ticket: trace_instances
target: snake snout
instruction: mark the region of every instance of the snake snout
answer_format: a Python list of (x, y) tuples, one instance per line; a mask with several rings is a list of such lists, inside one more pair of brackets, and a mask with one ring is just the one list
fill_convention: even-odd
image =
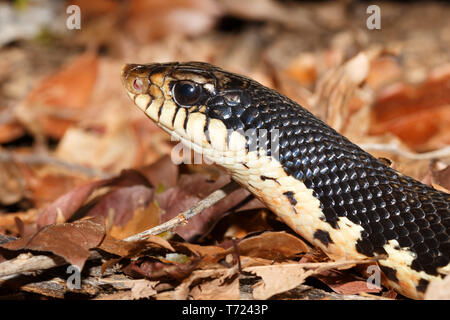
[(127, 91), (132, 94), (137, 95), (143, 94), (147, 93), (149, 86), (148, 72), (146, 66), (142, 65), (134, 64), (125, 64), (122, 68), (121, 74), (122, 82)]

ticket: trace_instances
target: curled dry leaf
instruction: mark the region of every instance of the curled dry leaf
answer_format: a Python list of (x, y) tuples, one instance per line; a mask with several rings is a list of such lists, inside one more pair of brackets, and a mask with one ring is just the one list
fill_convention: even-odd
[(117, 255), (121, 257), (125, 257), (136, 254), (142, 250), (146, 247), (146, 241), (139, 241), (129, 242), (117, 239), (107, 234), (101, 243), (97, 248), (110, 253)]
[(213, 280), (198, 284), (191, 289), (189, 295), (192, 299), (197, 300), (238, 300), (240, 297), (239, 285), (239, 281), (238, 274), (229, 275), (225, 274)]
[(18, 138), (24, 135), (26, 132), (23, 126), (22, 126), (18, 123), (14, 122), (12, 123), (5, 123), (1, 125), (0, 126), (0, 143), (4, 143), (9, 142)]
[(106, 184), (104, 180), (101, 180), (85, 184), (75, 188), (57, 199), (51, 204), (42, 211), (37, 219), (38, 227), (46, 226), (56, 222), (58, 215), (62, 216), (66, 220), (72, 216), (81, 206), (85, 201), (92, 193), (95, 189)]
[(163, 280), (168, 281), (172, 280), (181, 281), (190, 275), (200, 261), (200, 258), (195, 257), (190, 259), (185, 263), (172, 262), (167, 260), (147, 257), (142, 257), (137, 260), (132, 261), (130, 265), (125, 268), (124, 272), (134, 277), (141, 277), (143, 276), (151, 280)]
[(316, 115), (338, 131), (342, 131), (343, 127), (346, 122), (350, 112), (349, 103), (356, 90), (366, 78), (369, 72), (370, 62), (379, 52), (363, 52), (354, 57), (341, 66), (326, 73), (318, 82), (316, 91), (310, 98), (308, 102), (312, 107)]
[(133, 241), (133, 242), (117, 239), (107, 234), (104, 239), (98, 248), (107, 252), (117, 255), (121, 257), (134, 256), (143, 250), (156, 247), (166, 249), (170, 251), (175, 252), (175, 250), (170, 243), (166, 240), (158, 236), (151, 235), (150, 234), (146, 240), (138, 241)]
[[(251, 237), (241, 240), (238, 245), (239, 255), (246, 256), (263, 258), (266, 259), (279, 260), (293, 257), (301, 253), (309, 252), (310, 248), (306, 243), (297, 237), (283, 231), (281, 232), (265, 232), (256, 236)], [(228, 253), (234, 253), (234, 248), (232, 247), (225, 252)]]
[(69, 263), (77, 267), (82, 270), (85, 262), (89, 256), (89, 249), (93, 248), (99, 245), (105, 235), (105, 228), (103, 218), (96, 217), (69, 223), (50, 225), (43, 228), (35, 234), (2, 245), (3, 248), (11, 250), (26, 250), (49, 251), (63, 258)]
[[(236, 276), (238, 271), (237, 266), (230, 268), (196, 270), (178, 286), (175, 289), (170, 295), (165, 297), (166, 299), (183, 300), (193, 297), (196, 299), (219, 299), (234, 300), (239, 299), (240, 294), (239, 291), (239, 284), (238, 279)], [(193, 282), (197, 285), (192, 286)], [(204, 291), (205, 295), (202, 294)]]

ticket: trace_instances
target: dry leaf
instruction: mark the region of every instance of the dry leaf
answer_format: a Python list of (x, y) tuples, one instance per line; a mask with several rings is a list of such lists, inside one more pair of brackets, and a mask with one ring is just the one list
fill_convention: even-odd
[(129, 266), (124, 269), (124, 272), (133, 276), (144, 276), (151, 280), (163, 280), (167, 281), (174, 280), (180, 281), (189, 276), (196, 267), (200, 261), (200, 258), (195, 257), (190, 259), (185, 263), (174, 262), (166, 260), (147, 257), (142, 257), (137, 260), (133, 260)]
[(169, 155), (166, 155), (154, 163), (148, 166), (139, 169), (139, 172), (141, 172), (155, 188), (164, 187), (164, 190), (171, 188), (176, 186), (178, 181), (178, 167), (174, 164)]
[[(194, 299), (228, 299), (232, 300), (239, 299), (239, 286), (236, 275), (238, 270), (236, 266), (235, 267), (224, 269), (216, 269), (196, 270), (178, 286), (175, 289), (167, 298), (177, 300), (185, 300), (191, 297), (191, 291), (193, 290)], [(211, 281), (215, 282), (213, 286), (207, 283)], [(191, 290), (191, 286), (194, 282), (197, 284)], [(202, 295), (203, 287), (205, 290), (205, 296)], [(214, 287), (216, 288), (214, 293)]]
[[(181, 175), (177, 186), (156, 195), (157, 202), (165, 212), (161, 218), (163, 223), (195, 205), (201, 199), (226, 184), (230, 181), (229, 177), (224, 175), (215, 181), (208, 180), (208, 175), (200, 174), (193, 174), (189, 175)], [(247, 190), (240, 189), (235, 191), (214, 205), (204, 210), (201, 215), (198, 215), (192, 218), (187, 226), (182, 226), (175, 229), (176, 233), (188, 241), (190, 241), (200, 236), (206, 235), (222, 216), (229, 210), (244, 200), (249, 194)]]
[(100, 180), (98, 181), (92, 182), (75, 188), (57, 199), (50, 205), (41, 212), (37, 220), (38, 227), (41, 227), (55, 223), (58, 214), (63, 216), (66, 220), (74, 214), (84, 202), (92, 193), (95, 189), (106, 184), (106, 180)]
[(151, 297), (158, 292), (155, 290), (155, 286), (160, 282), (156, 281), (150, 281), (143, 279), (139, 280), (135, 280), (131, 288), (131, 292), (132, 294), (131, 298), (134, 299), (138, 299)]
[(21, 171), (15, 163), (9, 162), (11, 163), (0, 163), (0, 204), (5, 205), (10, 205), (15, 203), (22, 199), (27, 193), (26, 185), (25, 184), (25, 180)]
[[(378, 135), (390, 132), (397, 136), (407, 145), (411, 148), (418, 151), (425, 149), (429, 149), (442, 147), (446, 144), (450, 144), (449, 134), (450, 122), (450, 96), (447, 89), (450, 85), (450, 65), (446, 66), (441, 66), (434, 72), (430, 73), (426, 81), (418, 85), (412, 85), (404, 83), (400, 83), (387, 87), (379, 93), (375, 104), (373, 108), (373, 118), (370, 133), (374, 135)], [(432, 139), (440, 143), (437, 145), (431, 145), (426, 143)], [(441, 137), (441, 139), (436, 139), (436, 137)]]
[[(77, 187), (58, 198), (41, 212), (37, 220), (38, 227), (41, 227), (55, 222), (58, 215), (66, 220), (72, 216), (84, 203), (93, 192), (97, 189), (106, 186), (118, 186), (129, 187), (141, 184), (142, 188), (136, 188), (141, 191), (137, 200), (145, 198), (149, 204), (149, 197), (152, 192), (143, 188), (150, 186), (148, 181), (139, 172), (132, 170), (123, 170), (120, 175), (114, 178), (94, 181)], [(130, 190), (118, 192), (117, 198), (125, 197), (128, 200), (133, 200), (131, 203), (117, 204), (114, 198), (108, 198), (107, 196), (105, 201), (100, 203), (98, 208), (94, 210), (92, 215), (101, 215), (108, 216), (108, 210), (115, 205), (119, 209), (118, 221), (123, 223), (128, 221), (130, 217), (122, 219), (124, 210), (129, 210), (129, 204), (133, 209), (139, 205), (139, 201), (134, 201), (133, 195), (130, 195)], [(142, 194), (148, 196), (142, 198)], [(132, 192), (136, 189), (131, 189)]]
[[(146, 186), (136, 185), (135, 186), (125, 187), (115, 190), (102, 197), (88, 213), (89, 216), (102, 216), (104, 217), (113, 216), (113, 226), (123, 230), (123, 229), (127, 224), (129, 228), (132, 219), (136, 219), (135, 224), (140, 220), (143, 225), (140, 229), (158, 224), (159, 218), (158, 208), (154, 208), (153, 199), (154, 191)], [(130, 229), (130, 233), (135, 231)]]
[(91, 96), (97, 76), (97, 55), (91, 52), (86, 52), (59, 71), (43, 80), (31, 91), (22, 107), (16, 109), (16, 115), (27, 127), (32, 132), (42, 132), (49, 136), (57, 138), (61, 138), (68, 128), (81, 118), (82, 112), (79, 110), (86, 107)]
[(318, 275), (314, 276), (321, 280), (329, 286), (334, 292), (345, 295), (349, 294), (372, 293), (378, 293), (383, 289), (380, 287), (373, 287), (369, 288), (366, 281), (358, 280), (345, 281), (352, 277), (350, 277), (344, 274), (335, 272), (330, 272), (323, 276)]
[(262, 278), (262, 280), (253, 286), (253, 295), (254, 299), (261, 300), (269, 299), (271, 297), (275, 295), (292, 289), (303, 283), (306, 278), (315, 272), (311, 270), (306, 271), (300, 264), (276, 264), (278, 265), (260, 266), (248, 267), (244, 268), (244, 272), (250, 272)]
[(81, 271), (86, 260), (89, 256), (89, 249), (96, 247), (102, 240), (105, 235), (105, 227), (102, 218), (97, 217), (69, 223), (50, 225), (43, 228), (35, 234), (3, 245), (1, 247), (11, 250), (25, 250), (23, 249), (42, 251), (50, 251), (57, 255), (63, 257), (68, 263), (77, 266)]
[[(307, 244), (297, 237), (283, 231), (281, 232), (265, 232), (259, 235), (247, 238), (239, 242), (238, 246), (239, 254), (245, 256), (257, 257), (267, 259), (279, 260), (293, 257), (301, 253), (308, 252), (310, 249)], [(226, 253), (230, 253), (234, 252), (234, 248), (229, 248)]]

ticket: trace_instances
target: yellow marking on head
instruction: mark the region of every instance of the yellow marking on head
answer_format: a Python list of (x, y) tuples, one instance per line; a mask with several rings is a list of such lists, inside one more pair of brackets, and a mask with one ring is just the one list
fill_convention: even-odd
[(208, 132), (210, 133), (210, 137), (212, 148), (218, 151), (226, 151), (227, 149), (227, 129), (223, 122), (217, 119), (210, 119), (209, 125), (208, 128)]
[(173, 101), (169, 100), (163, 104), (159, 120), (160, 123), (168, 128), (172, 128), (172, 122), (174, 118), (176, 110), (178, 108)]
[(141, 94), (141, 95), (136, 96), (135, 100), (134, 100), (136, 105), (143, 111), (145, 112), (146, 110), (149, 106), (151, 102), (151, 98), (149, 95), (145, 94)]
[(186, 132), (185, 131), (184, 128), (183, 128), (186, 117), (186, 110), (183, 108), (179, 108), (179, 109), (177, 112), (176, 117), (174, 123), (174, 128), (177, 132), (182, 133)]
[(206, 120), (206, 116), (204, 114), (197, 112), (193, 113), (192, 112), (188, 118), (188, 120), (186, 129), (187, 137), (190, 139), (195, 143), (201, 146), (205, 146), (208, 142), (207, 143), (206, 137), (204, 133), (204, 128)]
[(155, 73), (150, 76), (150, 79), (151, 83), (152, 83), (159, 87), (162, 87), (164, 83), (164, 75), (161, 73)]

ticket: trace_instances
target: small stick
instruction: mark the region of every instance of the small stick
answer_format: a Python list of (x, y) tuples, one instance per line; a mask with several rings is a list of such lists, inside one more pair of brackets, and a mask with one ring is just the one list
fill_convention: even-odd
[[(30, 253), (23, 253), (13, 259), (5, 261), (0, 264), (0, 280), (6, 280), (12, 275), (40, 270), (50, 269), (51, 268), (68, 264), (64, 258), (54, 255), (49, 256), (47, 255), (33, 255)], [(102, 257), (97, 251), (91, 251), (88, 260), (97, 259)]]
[(126, 241), (134, 241), (141, 240), (145, 239), (148, 235), (157, 235), (162, 233), (173, 229), (181, 225), (185, 225), (188, 220), (200, 213), (207, 208), (212, 206), (222, 199), (236, 190), (240, 187), (236, 182), (232, 181), (220, 189), (215, 191), (192, 207), (186, 211), (180, 214), (168, 221), (153, 228), (144, 231), (138, 234), (129, 237), (123, 240)]
[[(145, 239), (149, 235), (156, 235), (172, 229), (180, 225), (186, 224), (189, 219), (200, 213), (205, 209), (210, 207), (240, 187), (238, 184), (232, 181), (220, 189), (215, 191), (191, 208), (172, 219), (160, 225), (125, 239), (125, 241), (133, 241)], [(0, 280), (5, 280), (12, 275), (21, 273), (47, 269), (67, 264), (67, 262), (62, 258), (57, 256), (37, 255), (33, 255), (30, 253), (26, 253), (16, 257), (16, 258), (0, 263)], [(95, 251), (91, 251), (91, 254), (88, 260), (101, 258), (101, 255)]]

